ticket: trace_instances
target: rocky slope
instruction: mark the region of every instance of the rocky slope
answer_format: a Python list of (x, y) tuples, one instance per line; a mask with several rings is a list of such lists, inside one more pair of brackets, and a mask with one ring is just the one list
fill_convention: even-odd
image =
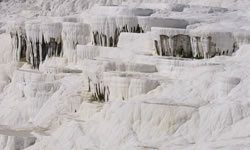
[(149, 0), (95, 0), (76, 0), (68, 1), (64, 0), (44, 1), (28, 0), (24, 1), (4, 0), (0, 2), (0, 143), (0, 150), (53, 150), (57, 149), (68, 150), (96, 149), (107, 150), (210, 150), (250, 150), (249, 136), (250, 112), (250, 66), (250, 36), (249, 21), (250, 11), (246, 9), (249, 5), (249, 1), (239, 0), (226, 1), (222, 0), (160, 0), (156, 2)]

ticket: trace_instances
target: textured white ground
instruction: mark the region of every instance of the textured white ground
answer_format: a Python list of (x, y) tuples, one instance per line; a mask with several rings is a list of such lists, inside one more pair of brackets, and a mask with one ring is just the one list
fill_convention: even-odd
[[(95, 54), (87, 55), (79, 53), (77, 63), (67, 64), (64, 58), (53, 58), (46, 60), (39, 70), (32, 70), (30, 65), (13, 61), (10, 35), (7, 34), (8, 22), (19, 20), (28, 20), (53, 16), (59, 20), (63, 17), (70, 17), (75, 18), (82, 17), (87, 20), (86, 16), (105, 14), (108, 15), (141, 13), (135, 11), (131, 13), (135, 7), (150, 8), (155, 11), (151, 16), (156, 16), (185, 19), (191, 23), (201, 22), (189, 27), (204, 31), (250, 32), (250, 0), (157, 0), (131, 0), (123, 1), (123, 5), (129, 5), (131, 9), (114, 9), (105, 12), (99, 7), (87, 10), (98, 2), (106, 5), (113, 4), (121, 4), (123, 0), (12, 0), (3, 0), (0, 4), (0, 150), (99, 150), (250, 150), (250, 46), (244, 41), (238, 51), (231, 56), (218, 56), (211, 59), (200, 60), (180, 59), (144, 55), (152, 52), (152, 44), (150, 40), (150, 34), (144, 36), (125, 34), (121, 35), (118, 48), (110, 49), (87, 47), (93, 51), (105, 51)], [(104, 103), (92, 102), (88, 101), (86, 76), (97, 76), (101, 73), (105, 82), (110, 86), (111, 94), (111, 101)], [(207, 13), (209, 8), (201, 8), (201, 5), (228, 8), (226, 12)], [(178, 10), (181, 5), (174, 7), (176, 3), (188, 5), (193, 4), (198, 6), (191, 7), (184, 12), (170, 11), (170, 9)], [(89, 60), (85, 58), (96, 58)], [(222, 42), (227, 43), (223, 38)], [(86, 49), (85, 45), (81, 49)]]

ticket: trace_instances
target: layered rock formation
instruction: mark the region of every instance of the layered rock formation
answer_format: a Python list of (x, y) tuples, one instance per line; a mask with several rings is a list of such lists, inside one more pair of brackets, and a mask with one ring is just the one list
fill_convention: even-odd
[[(232, 9), (231, 5), (242, 5), (242, 0), (235, 1), (228, 5), (222, 0), (197, 1), (189, 0), (185, 1), (167, 0), (154, 1), (148, 0), (135, 1), (131, 0), (109, 0), (39, 1), (27, 0), (23, 2), (9, 1), (0, 2), (0, 66), (0, 150), (42, 150), (63, 149), (68, 150), (97, 149), (108, 150), (112, 149), (151, 150), (183, 150), (206, 150), (249, 149), (249, 90), (250, 86), (249, 73), (250, 43), (249, 11), (239, 7)], [(199, 4), (209, 4), (203, 7)], [(228, 8), (210, 6), (224, 6)]]

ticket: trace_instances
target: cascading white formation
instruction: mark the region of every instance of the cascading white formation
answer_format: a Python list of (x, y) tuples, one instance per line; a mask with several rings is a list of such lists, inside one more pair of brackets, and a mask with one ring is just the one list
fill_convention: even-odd
[[(161, 84), (156, 80), (148, 78), (150, 77), (145, 76), (135, 73), (131, 73), (131, 74), (123, 72), (104, 72), (105, 73), (101, 74), (101, 78), (97, 78), (92, 76), (88, 78), (88, 92), (92, 94), (92, 100), (107, 102), (107, 101), (122, 100), (126, 100), (130, 98), (137, 97), (135, 96), (146, 94), (151, 91), (158, 87)], [(116, 66), (118, 71), (120, 66)], [(124, 70), (123, 70), (120, 68), (121, 71), (126, 71)], [(129, 72), (129, 68), (127, 68), (128, 70)], [(139, 66), (142, 67), (144, 66)]]
[(139, 95), (147, 94), (148, 92), (153, 90), (160, 85), (158, 81), (156, 80), (149, 79), (149, 78), (134, 74), (125, 73), (107, 72), (105, 72), (103, 77), (104, 83), (109, 89), (110, 94), (109, 97), (112, 100), (126, 100), (130, 98), (132, 98)]
[[(11, 88), (7, 86), (3, 91), (9, 90), (12, 94), (6, 93), (7, 97), (3, 105), (0, 96), (0, 103), (4, 110), (0, 112), (1, 124), (11, 125), (14, 129), (25, 123), (30, 123), (35, 126), (32, 133), (39, 138), (34, 145), (26, 149), (30, 150), (73, 149), (159, 149), (219, 149), (234, 149), (234, 147), (227, 148), (229, 140), (237, 149), (242, 147), (238, 143), (248, 144), (249, 130), (239, 128), (248, 126), (249, 116), (248, 88), (249, 82), (248, 62), (249, 54), (243, 53), (247, 62), (242, 64), (241, 57), (236, 58), (222, 57), (209, 60), (194, 61), (187, 59), (153, 56), (153, 42), (157, 43), (157, 51), (158, 55), (196, 58), (211, 57), (219, 52), (230, 55), (234, 50), (234, 41), (236, 46), (249, 42), (249, 38), (242, 39), (245, 35), (239, 35), (236, 39), (234, 34), (223, 32), (200, 32), (188, 29), (158, 29), (161, 31), (152, 30), (156, 35), (152, 41), (150, 33), (142, 34), (135, 34), (129, 33), (119, 36), (120, 29), (126, 32), (137, 32), (137, 26), (144, 31), (151, 31), (151, 27), (155, 26), (180, 27), (185, 28), (184, 22), (173, 19), (136, 16), (104, 16), (102, 21), (97, 19), (92, 29), (99, 33), (93, 39), (99, 46), (81, 45), (76, 44), (85, 44), (83, 23), (76, 23), (78, 19), (64, 19), (75, 23), (64, 23), (60, 25), (56, 23), (30, 22), (26, 24), (27, 45), (26, 56), (27, 61), (32, 63), (34, 67), (38, 68), (42, 61), (46, 71), (33, 71), (19, 70), (14, 73), (14, 78), (9, 78), (9, 82), (19, 86)], [(77, 57), (77, 64), (68, 65), (61, 62), (66, 59), (49, 59), (44, 62), (42, 60), (52, 56), (63, 56), (70, 62), (76, 62)], [(89, 103), (84, 91), (85, 87), (96, 102)], [(14, 45), (18, 45), (19, 38), (14, 31)], [(58, 43), (63, 43), (63, 51), (58, 53)], [(15, 53), (20, 54), (19, 46), (15, 46)], [(83, 70), (83, 74), (76, 74), (77, 69)], [(115, 46), (120, 36), (117, 48), (101, 46)], [(8, 97), (19, 95), (17, 99), (8, 99)], [(52, 67), (47, 67), (46, 64), (52, 64)], [(103, 104), (104, 100), (111, 102)], [(182, 13), (178, 9), (176, 14)], [(92, 117), (84, 119), (88, 115)], [(85, 103), (84, 107), (79, 107)], [(95, 110), (88, 106), (93, 106)]]
[(148, 16), (153, 13), (153, 10), (149, 9), (143, 9), (124, 7), (110, 6), (106, 7), (100, 6), (94, 6), (90, 11), (91, 18), (89, 21), (91, 26), (92, 34), (92, 43), (95, 45), (103, 46), (116, 47), (118, 43), (118, 39), (121, 32), (143, 33), (144, 31), (140, 26), (138, 22), (138, 20), (136, 16), (141, 15), (146, 15)]
[[(35, 66), (36, 68), (38, 64), (36, 63), (40, 63), (40, 58), (39, 56), (40, 52), (36, 50), (39, 49), (39, 45), (40, 31), (40, 22), (29, 22), (31, 23), (26, 23), (25, 28), (26, 28), (27, 42), (26, 57), (26, 61), (31, 63), (35, 69)], [(35, 47), (35, 43), (38, 43), (38, 45), (36, 46)], [(34, 62), (34, 60), (35, 58), (37, 62)], [(33, 44), (32, 42), (33, 40)], [(33, 47), (34, 45), (34, 49)], [(39, 60), (37, 60), (38, 58)], [(35, 63), (37, 64), (34, 64)]]
[(112, 47), (116, 47), (118, 42), (118, 37), (119, 39), (120, 32), (135, 32), (140, 33), (144, 32), (138, 25), (136, 17), (132, 17), (124, 16), (120, 17), (104, 16), (96, 16), (91, 20), (92, 38), (92, 43), (95, 45), (107, 46)]
[(156, 51), (158, 55), (163, 56), (174, 56), (188, 58), (198, 58), (196, 59), (205, 58), (209, 58), (213, 57), (217, 55), (231, 55), (239, 48), (239, 44), (233, 34), (234, 33), (228, 32), (203, 31), (188, 29), (182, 29), (162, 28), (153, 28), (152, 33), (154, 36), (154, 42)]
[(168, 27), (185, 28), (188, 24), (185, 20), (177, 19), (158, 18), (156, 17), (148, 17), (126, 16), (96, 16), (90, 21), (92, 32), (92, 44), (97, 45), (115, 47), (117, 46), (120, 34), (122, 32), (142, 33), (147, 32), (151, 30), (151, 27)]
[(91, 16), (91, 19), (88, 21), (91, 26), (92, 41), (93, 45), (102, 46), (117, 47), (118, 42), (121, 32), (142, 33), (150, 31), (152, 27), (167, 27), (184, 28), (188, 25), (187, 21), (180, 19), (163, 18), (153, 17), (150, 16), (154, 11), (150, 9), (134, 8), (127, 7), (123, 6), (120, 7), (116, 6), (111, 6), (105, 7), (100, 6), (92, 8), (87, 16)]
[[(144, 64), (129, 62), (124, 62), (126, 61), (121, 62), (113, 58), (117, 58), (117, 56), (108, 55), (111, 53), (120, 53), (124, 56), (120, 58), (126, 58), (126, 51), (119, 50), (119, 48), (107, 47), (90, 46), (78, 45), (78, 63), (81, 64), (83, 71), (87, 78), (85, 82), (88, 84), (88, 92), (92, 95), (92, 99), (100, 101), (125, 100), (139, 95), (144, 94), (156, 88), (159, 84), (157, 80), (153, 80), (146, 76), (142, 75), (142, 73), (156, 73), (157, 69), (155, 65)], [(128, 71), (132, 74), (127, 74)], [(91, 70), (88, 68), (92, 68)], [(107, 59), (105, 58), (110, 57)]]
[(63, 23), (59, 22), (41, 21), (30, 21), (25, 23), (23, 22), (14, 22), (9, 26), (9, 30), (12, 40), (12, 49), (13, 57), (14, 61), (24, 61), (29, 63), (35, 68), (39, 68), (39, 65), (43, 63), (47, 57), (61, 57), (63, 56), (67, 58), (69, 63), (76, 62), (77, 55), (76, 52), (76, 46), (79, 44), (86, 44), (90, 42), (90, 36), (89, 38), (90, 32), (89, 25), (80, 23), (67, 22)]
[(61, 23), (52, 23), (48, 22), (50, 23), (27, 23), (26, 25), (26, 29), (28, 40), (28, 48), (27, 50), (30, 54), (30, 62), (34, 67), (35, 68), (39, 68), (40, 63), (41, 63), (45, 60), (48, 55), (48, 57), (55, 56), (62, 56), (62, 41), (61, 37), (62, 27)]
[(89, 26), (86, 24), (78, 23), (74, 23), (67, 22), (63, 23), (62, 37), (63, 47), (63, 55), (67, 58), (69, 63), (73, 62), (76, 63), (77, 59), (77, 51), (76, 49), (78, 44), (80, 45), (87, 44), (89, 41)]
[(16, 61), (23, 61), (26, 55), (26, 47), (27, 49), (26, 40), (27, 40), (24, 25), (25, 27), (25, 25), (24, 21), (16, 21), (14, 22), (10, 22), (8, 28), (12, 41), (12, 52), (13, 60)]
[(238, 46), (241, 47), (242, 46), (250, 43), (250, 33), (248, 32), (235, 32), (234, 31), (233, 36), (235, 39), (236, 43), (238, 43)]

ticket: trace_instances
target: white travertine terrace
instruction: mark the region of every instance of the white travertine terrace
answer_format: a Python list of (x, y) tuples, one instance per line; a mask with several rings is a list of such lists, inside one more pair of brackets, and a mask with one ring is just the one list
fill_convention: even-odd
[(39, 68), (39, 65), (45, 60), (48, 55), (48, 57), (55, 56), (62, 56), (62, 40), (61, 36), (62, 28), (62, 24), (60, 23), (54, 22), (56, 23), (50, 22), (30, 22), (26, 24), (26, 30), (28, 39), (27, 44), (27, 51), (26, 55), (27, 61), (31, 63), (34, 67), (35, 68)]
[[(31, 63), (34, 68), (39, 68), (39, 65), (43, 63), (47, 56), (49, 57), (54, 56), (65, 56), (69, 62), (76, 62), (76, 48), (77, 44), (85, 44), (90, 41), (89, 34), (90, 30), (88, 25), (83, 24), (79, 23), (74, 23), (66, 22), (62, 24), (61, 22), (52, 22), (46, 21), (48, 22), (36, 21), (30, 21), (25, 23), (24, 22), (20, 23), (18, 22), (10, 23), (9, 31), (12, 36), (12, 45), (14, 60), (21, 61), (26, 61)], [(64, 52), (61, 50), (64, 49)]]
[(110, 94), (109, 96), (109, 100), (124, 100), (135, 97), (136, 96), (148, 93), (150, 91), (151, 91), (160, 85), (158, 81), (156, 80), (151, 80), (153, 79), (143, 77), (143, 75), (138, 77), (137, 77), (132, 74), (131, 75), (126, 73), (112, 73), (107, 72), (109, 73), (104, 73), (103, 77), (104, 83), (105, 86), (109, 87)]
[(90, 22), (92, 34), (92, 41), (95, 45), (108, 46), (112, 46), (116, 47), (117, 46), (119, 37), (121, 32), (143, 33), (151, 30), (151, 27), (167, 27), (184, 28), (188, 25), (187, 21), (182, 19), (162, 18), (147, 16), (149, 17), (141, 16), (111, 16), (95, 15), (91, 18)]
[(80, 150), (84, 149), (97, 150), (250, 150), (250, 144), (250, 93), (250, 50), (250, 13), (249, 8), (250, 4), (249, 0), (108, 0), (0, 0), (0, 150)]
[(26, 44), (25, 45), (26, 39), (25, 34), (24, 21), (14, 21), (9, 23), (9, 27), (8, 30), (11, 35), (12, 41), (12, 48), (13, 60), (18, 61), (22, 60), (21, 59), (21, 56), (25, 54), (23, 54), (23, 49), (25, 48)]
[(250, 42), (248, 41), (249, 37), (246, 34), (242, 33), (225, 32), (211, 31), (207, 31), (195, 29), (182, 29), (162, 28), (152, 28), (152, 35), (154, 36), (155, 40), (155, 47), (158, 52), (156, 52), (160, 55), (163, 55), (174, 56), (178, 48), (176, 48), (178, 39), (178, 36), (186, 37), (186, 46), (188, 43), (189, 47), (184, 48), (185, 53), (192, 52), (191, 57), (204, 58), (208, 58), (213, 57), (216, 55), (231, 55), (240, 47), (238, 46), (243, 44), (241, 43), (247, 44)]
[(88, 25), (80, 23), (63, 23), (62, 37), (63, 43), (63, 47), (64, 51), (63, 52), (65, 57), (67, 57), (69, 63), (70, 62), (76, 62), (77, 60), (77, 56), (76, 49), (77, 45), (88, 44), (86, 43), (90, 42), (90, 36), (89, 38), (90, 32), (89, 34), (90, 30)]

